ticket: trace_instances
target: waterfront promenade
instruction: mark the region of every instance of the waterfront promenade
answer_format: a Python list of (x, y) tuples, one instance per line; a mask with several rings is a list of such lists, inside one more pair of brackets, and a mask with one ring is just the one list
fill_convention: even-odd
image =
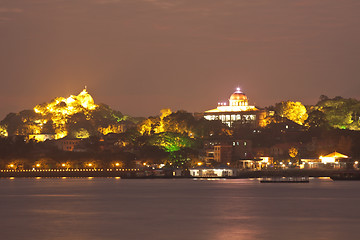
[[(133, 178), (194, 178), (185, 173), (180, 176), (176, 176), (172, 170), (164, 171), (160, 174), (156, 174), (154, 171), (147, 169), (132, 168), (122, 169), (105, 169), (101, 168), (87, 169), (40, 169), (18, 170), (0, 170), (0, 177), (4, 178), (15, 177), (110, 177)], [(287, 169), (285, 170), (273, 170), (251, 171), (247, 170), (237, 171), (235, 175), (230, 177), (218, 177), (221, 178), (248, 178), (271, 177), (290, 177), (295, 176), (318, 177), (328, 177), (340, 171), (331, 169), (327, 170), (321, 169)]]

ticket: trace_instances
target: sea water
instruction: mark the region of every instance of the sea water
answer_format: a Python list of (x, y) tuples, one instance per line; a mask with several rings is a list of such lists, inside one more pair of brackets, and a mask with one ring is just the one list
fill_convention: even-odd
[(247, 240), (254, 239), (294, 240), (299, 239), (314, 240), (327, 239), (360, 239), (359, 229), (360, 223), (360, 181), (333, 181), (329, 179), (310, 179), (310, 183), (260, 183), (258, 179), (129, 179), (104, 178), (2, 178), (0, 182), (0, 239), (7, 240), (19, 239), (54, 240), (58, 239), (71, 240), (151, 239), (155, 240), (202, 239), (206, 240), (235, 239)]

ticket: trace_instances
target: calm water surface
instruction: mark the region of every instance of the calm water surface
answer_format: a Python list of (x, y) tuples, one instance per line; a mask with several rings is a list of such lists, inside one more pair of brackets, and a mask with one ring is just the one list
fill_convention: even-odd
[(111, 178), (76, 179), (72, 178), (63, 179), (57, 178), (28, 179), (17, 178), (13, 179), (0, 179), (0, 239), (8, 240), (19, 239), (54, 240), (58, 239), (73, 240), (152, 239), (156, 240), (199, 239), (214, 240), (223, 239), (272, 239), (276, 240), (287, 239), (295, 240), (300, 239), (327, 239), (359, 239), (360, 215), (360, 181), (348, 182), (334, 182), (328, 179), (311, 179), (311, 183), (289, 184), (285, 183), (271, 184), (261, 184), (257, 179), (222, 180), (164, 179), (151, 179), (147, 180), (133, 179), (128, 180)]

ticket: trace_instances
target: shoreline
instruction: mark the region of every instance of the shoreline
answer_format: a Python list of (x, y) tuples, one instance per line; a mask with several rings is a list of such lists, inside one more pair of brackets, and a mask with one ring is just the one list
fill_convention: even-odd
[(69, 170), (57, 169), (47, 169), (43, 170), (0, 170), (0, 178), (34, 178), (39, 177), (50, 178), (81, 177), (117, 177), (129, 179), (163, 179), (186, 178), (197, 178), (201, 179), (208, 178), (238, 179), (251, 178), (276, 177), (328, 177), (345, 170), (329, 170), (317, 169), (305, 170), (301, 169), (287, 170), (274, 170), (252, 171), (238, 171), (236, 176), (225, 176), (219, 177), (211, 176), (195, 177), (187, 175), (185, 176), (174, 176), (170, 174), (158, 175), (153, 175), (146, 171), (138, 169), (120, 169), (116, 170), (110, 169), (88, 169), (84, 170), (76, 169)]

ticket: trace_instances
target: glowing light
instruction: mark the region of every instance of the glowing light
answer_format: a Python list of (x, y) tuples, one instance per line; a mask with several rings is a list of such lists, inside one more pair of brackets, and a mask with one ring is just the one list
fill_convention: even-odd
[(36, 164), (36, 167), (40, 167), (41, 165), (40, 164)]
[[(63, 138), (63, 137), (67, 136), (66, 126), (67, 119), (68, 117), (77, 113), (82, 112), (87, 115), (89, 110), (95, 110), (99, 106), (95, 104), (93, 99), (85, 88), (80, 94), (76, 96), (72, 95), (67, 98), (59, 97), (47, 104), (41, 104), (34, 107), (34, 111), (39, 114), (43, 116), (50, 116), (54, 126), (55, 132), (55, 139)], [(34, 133), (40, 133), (42, 124), (46, 124), (46, 119), (45, 122), (41, 122), (38, 127), (38, 125), (33, 126), (34, 129), (32, 129)], [(40, 128), (35, 130), (35, 127)]]
[(201, 162), (198, 162), (197, 165), (200, 166), (204, 163)]
[(104, 127), (100, 127), (99, 126), (98, 131), (104, 135), (106, 135), (110, 133), (122, 133), (123, 131), (123, 126), (121, 125), (110, 125), (105, 128)]
[(145, 162), (142, 164), (145, 166), (148, 164)]
[(90, 167), (94, 165), (91, 163), (88, 164), (89, 168)]
[(14, 164), (10, 164), (9, 167), (12, 168), (14, 167)]
[(230, 164), (230, 162), (227, 162), (228, 167)]
[(119, 163), (115, 163), (115, 166), (119, 166), (121, 164)]
[(8, 136), (7, 127), (8, 126), (4, 126), (0, 125), (0, 136), (7, 137)]

